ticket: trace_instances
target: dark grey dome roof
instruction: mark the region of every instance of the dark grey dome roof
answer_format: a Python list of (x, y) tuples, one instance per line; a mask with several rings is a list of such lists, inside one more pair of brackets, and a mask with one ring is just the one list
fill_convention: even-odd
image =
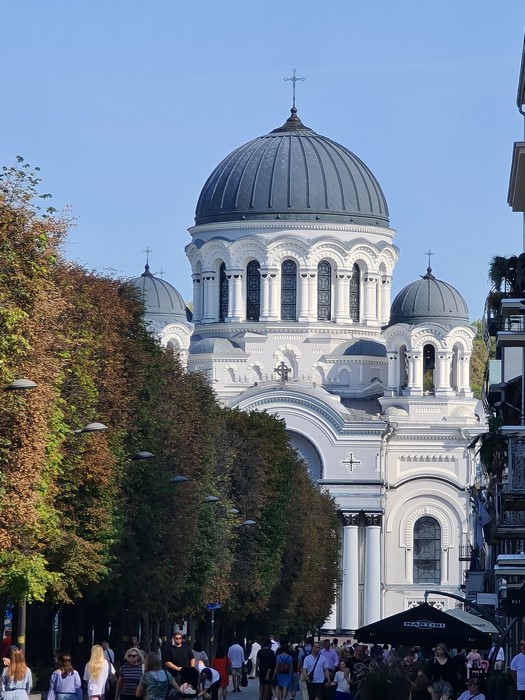
[(258, 220), (313, 221), (366, 224), (388, 227), (388, 207), (380, 185), (366, 165), (348, 149), (304, 126), (298, 117), (296, 108), (292, 108), (292, 115), (283, 126), (236, 149), (217, 166), (204, 185), (197, 204), (195, 220), (196, 224), (245, 220)]
[(191, 341), (189, 353), (194, 355), (207, 354), (226, 356), (239, 355), (243, 355), (244, 354), (241, 348), (236, 344), (225, 338), (200, 338)]
[(164, 280), (156, 277), (150, 272), (149, 264), (146, 264), (145, 269), (141, 276), (130, 280), (130, 282), (138, 291), (145, 307), (146, 316), (146, 320), (156, 322), (162, 325), (184, 321), (191, 320), (191, 313), (187, 308), (181, 295), (173, 286)]
[(380, 343), (370, 340), (361, 339), (343, 343), (336, 348), (333, 354), (335, 355), (358, 356), (365, 356), (386, 357), (386, 347)]
[(397, 295), (392, 304), (391, 309), (390, 325), (397, 323), (415, 324), (427, 321), (447, 322), (453, 325), (470, 325), (468, 308), (462, 295), (453, 287), (447, 283), (435, 278), (430, 267), (424, 277), (408, 285)]

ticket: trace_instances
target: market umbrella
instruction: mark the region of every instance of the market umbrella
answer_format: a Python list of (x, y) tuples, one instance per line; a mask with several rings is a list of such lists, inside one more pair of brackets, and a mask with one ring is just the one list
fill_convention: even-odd
[(426, 603), (422, 603), (418, 606), (376, 622), (360, 628), (355, 632), (355, 636), (360, 642), (371, 643), (389, 643), (395, 645), (416, 645), (424, 647), (431, 647), (440, 642), (452, 647), (468, 648), (489, 649), (492, 643), (490, 635)]
[(445, 611), (448, 614), (472, 626), (481, 631), (494, 635), (499, 635), (500, 631), (493, 623), (478, 616), (470, 613), (460, 608), (453, 608)]

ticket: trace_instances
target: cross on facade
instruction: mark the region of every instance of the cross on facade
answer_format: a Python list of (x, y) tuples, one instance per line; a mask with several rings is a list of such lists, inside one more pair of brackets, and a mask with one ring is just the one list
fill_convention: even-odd
[(142, 252), (145, 252), (147, 256), (146, 263), (148, 266), (149, 264), (149, 254), (153, 252), (153, 250), (149, 248), (149, 246)]
[(285, 363), (286, 362), (282, 361), (275, 369), (275, 371), (279, 377), (281, 385), (284, 385), (288, 381), (291, 370)]
[(431, 265), (431, 256), (435, 255), (434, 254), (430, 249), (424, 254), (427, 256), (428, 256), (428, 266), (430, 269)]
[(363, 463), (361, 460), (357, 458), (353, 451), (349, 451), (347, 455), (341, 462), (347, 469), (348, 473), (352, 473), (355, 467)]
[(296, 76), (296, 70), (294, 67), (292, 70), (292, 77), (286, 77), (285, 76), (284, 81), (291, 81), (293, 86), (293, 108), (295, 108), (296, 98), (296, 82), (300, 81), (304, 81), (305, 79), (304, 77), (300, 77), (300, 78)]

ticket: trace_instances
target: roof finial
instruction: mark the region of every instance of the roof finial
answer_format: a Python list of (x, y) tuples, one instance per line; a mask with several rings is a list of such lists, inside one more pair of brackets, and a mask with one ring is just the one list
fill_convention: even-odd
[(293, 102), (292, 111), (295, 112), (296, 110), (296, 82), (300, 81), (304, 81), (305, 79), (304, 77), (300, 77), (300, 78), (296, 76), (296, 70), (294, 67), (292, 70), (292, 77), (285, 77), (283, 81), (291, 81), (293, 88)]
[(149, 248), (149, 245), (147, 248), (142, 251), (145, 252), (147, 257), (146, 256), (145, 273), (142, 274), (152, 274), (150, 273), (149, 260), (149, 254), (153, 252), (153, 250)]
[(431, 260), (431, 256), (435, 255), (434, 254), (430, 249), (424, 254), (429, 257), (428, 258), (428, 262), (427, 273), (423, 278), (424, 279), (433, 279), (434, 277), (432, 273)]

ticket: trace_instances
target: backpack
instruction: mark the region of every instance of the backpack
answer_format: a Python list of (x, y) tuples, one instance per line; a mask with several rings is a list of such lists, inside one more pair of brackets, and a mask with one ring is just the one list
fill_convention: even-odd
[(290, 674), (290, 664), (287, 656), (284, 657), (280, 654), (277, 658), (278, 663), (277, 668), (277, 674)]

